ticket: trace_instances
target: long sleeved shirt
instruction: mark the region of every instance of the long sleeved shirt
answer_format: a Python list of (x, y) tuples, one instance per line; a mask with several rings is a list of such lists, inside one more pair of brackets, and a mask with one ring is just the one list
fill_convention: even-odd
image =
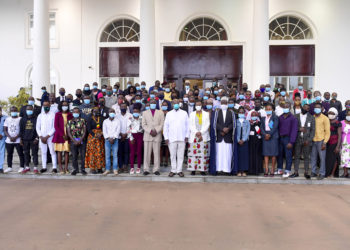
[(114, 120), (108, 119), (104, 120), (103, 125), (103, 135), (105, 139), (116, 139), (119, 137), (120, 131), (120, 126), (121, 128), (120, 122), (121, 121), (116, 118), (112, 119)]
[(43, 136), (44, 137), (48, 135), (50, 136), (50, 137), (54, 135), (55, 131), (54, 124), (55, 117), (55, 113), (51, 112), (45, 113), (46, 112), (42, 112), (38, 117), (37, 119), (36, 128), (37, 133), (39, 137)]
[(120, 114), (115, 117), (120, 121), (121, 128), (120, 129), (120, 133), (122, 134), (126, 134), (127, 132), (127, 130), (128, 120), (133, 117), (132, 116), (130, 113), (125, 113), (125, 115)]
[(172, 142), (181, 141), (185, 141), (185, 138), (189, 138), (189, 125), (188, 116), (186, 112), (180, 109), (178, 110), (173, 110), (167, 113), (164, 124), (163, 132), (164, 138), (165, 140), (169, 140), (170, 144)]
[(279, 133), (281, 137), (288, 136), (289, 138), (289, 143), (294, 144), (296, 140), (298, 132), (298, 121), (290, 112), (286, 118), (283, 114), (279, 118)]
[(30, 118), (27, 116), (24, 117), (23, 116), (20, 122), (20, 136), (22, 140), (27, 141), (31, 141), (37, 138), (38, 138), (38, 136), (36, 130), (36, 122), (37, 118), (34, 116), (30, 117)]
[(314, 115), (315, 119), (315, 137), (314, 135), (313, 141), (318, 142), (323, 140), (323, 143), (327, 143), (330, 137), (330, 123), (329, 119), (325, 115), (321, 114), (318, 116)]

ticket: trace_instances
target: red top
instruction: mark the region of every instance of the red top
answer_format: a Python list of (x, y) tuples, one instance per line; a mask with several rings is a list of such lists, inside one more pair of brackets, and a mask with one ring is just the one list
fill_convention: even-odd
[[(59, 112), (55, 114), (55, 118), (54, 125), (55, 131), (52, 142), (57, 143), (65, 143), (65, 141), (63, 137), (65, 135), (64, 128), (64, 120), (62, 114), (62, 112)], [(69, 120), (73, 119), (72, 113), (68, 112), (67, 115), (67, 124)]]
[[(303, 94), (301, 93), (300, 95), (302, 99), (306, 99), (307, 97), (307, 93), (304, 89), (303, 92), (302, 90)], [(299, 93), (299, 89), (297, 87), (295, 90), (294, 88), (293, 95), (293, 101), (295, 98), (295, 94), (298, 93)]]

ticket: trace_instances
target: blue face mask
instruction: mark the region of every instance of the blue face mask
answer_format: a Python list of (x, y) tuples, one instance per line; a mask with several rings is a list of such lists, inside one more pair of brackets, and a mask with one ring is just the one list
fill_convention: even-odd
[(141, 85), (141, 89), (145, 89), (145, 85)]
[(315, 99), (316, 101), (320, 101), (321, 100), (321, 96), (316, 96)]
[(154, 99), (155, 97), (154, 93), (153, 95), (152, 93), (150, 96), (151, 99)]
[(216, 91), (215, 89), (214, 94), (217, 95), (218, 93), (217, 89)]
[(284, 108), (283, 111), (284, 114), (286, 114), (290, 112), (289, 108)]
[(219, 95), (218, 97), (217, 95), (216, 100), (220, 101), (221, 99)]
[(65, 111), (69, 110), (68, 109), (68, 106), (62, 106), (62, 110)]
[(298, 86), (298, 88), (300, 91), (303, 90), (303, 86)]
[(147, 106), (146, 105), (145, 110), (149, 110), (150, 108), (151, 107)]
[(136, 99), (135, 102), (137, 103), (141, 103), (141, 100), (140, 99)]
[(99, 87), (94, 85), (93, 88), (93, 89), (97, 89)]
[(73, 113), (73, 117), (76, 118), (77, 118), (81, 115), (78, 113)]
[(86, 91), (89, 91), (90, 89), (90, 87), (84, 87), (85, 92)]
[(207, 110), (211, 110), (213, 107), (212, 105), (206, 105)]
[(180, 108), (179, 104), (174, 104), (174, 106), (173, 106), (175, 110), (178, 110)]
[(266, 87), (265, 91), (266, 89), (266, 92), (268, 92), (272, 89), (270, 87)]
[(165, 111), (169, 108), (166, 106), (162, 106), (162, 110)]
[(170, 92), (170, 88), (166, 88), (165, 90), (168, 94)]
[(132, 85), (129, 84), (127, 84), (127, 88), (128, 88)]
[(234, 108), (234, 104), (233, 103), (229, 103), (228, 106), (228, 108)]
[(209, 99), (208, 96), (204, 96), (203, 99), (204, 100), (208, 100)]
[(140, 114), (138, 113), (133, 113), (133, 116), (136, 118), (138, 118)]
[(18, 116), (18, 112), (11, 112), (11, 117), (17, 117)]
[(150, 104), (150, 108), (153, 110), (156, 109), (156, 104)]
[(28, 116), (33, 115), (33, 110), (26, 110), (26, 113)]
[(272, 111), (266, 111), (267, 116), (268, 115), (272, 115)]
[(282, 91), (280, 92), (281, 96), (285, 96), (286, 94), (286, 92), (284, 91)]
[(102, 89), (102, 92), (106, 92), (106, 89)]
[(213, 86), (216, 86), (218, 84), (215, 82), (213, 82)]
[(117, 89), (113, 88), (113, 93), (116, 93), (117, 91)]
[(210, 94), (210, 91), (206, 91), (205, 90), (206, 94)]
[(43, 93), (45, 93), (47, 91), (43, 89), (42, 92)]
[(259, 117), (253, 116), (250, 118), (254, 121), (256, 121), (258, 118)]
[(240, 96), (239, 94), (239, 99), (243, 100), (244, 98), (245, 100), (245, 96), (241, 94)]
[(138, 90), (142, 89), (138, 86), (136, 88), (136, 90), (140, 91)]
[(269, 97), (267, 96), (266, 96), (262, 99), (266, 102), (269, 101)]
[(188, 98), (186, 97), (187, 98), (183, 98), (184, 103), (185, 102), (188, 102)]
[(29, 100), (28, 103), (30, 105), (34, 105), (35, 102), (33, 100)]
[(238, 114), (238, 117), (241, 118), (245, 118), (245, 114)]
[(86, 104), (90, 104), (90, 99), (84, 99), (84, 103)]
[(109, 113), (109, 117), (112, 118), (114, 118), (116, 114), (114, 113)]
[(321, 112), (321, 108), (314, 108), (314, 111), (316, 114), (320, 114)]
[(260, 90), (263, 94), (265, 92), (265, 88), (260, 88)]

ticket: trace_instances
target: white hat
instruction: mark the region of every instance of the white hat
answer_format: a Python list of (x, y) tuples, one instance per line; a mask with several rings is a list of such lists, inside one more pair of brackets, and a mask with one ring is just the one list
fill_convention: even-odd
[(328, 112), (333, 112), (337, 117), (338, 115), (338, 110), (335, 108), (333, 107), (329, 109)]

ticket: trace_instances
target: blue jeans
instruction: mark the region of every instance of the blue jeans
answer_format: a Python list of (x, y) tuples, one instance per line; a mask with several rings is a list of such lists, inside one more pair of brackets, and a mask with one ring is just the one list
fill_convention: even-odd
[(288, 142), (289, 144), (290, 138), (288, 137), (281, 137), (279, 143), (279, 153), (277, 161), (278, 165), (277, 166), (278, 170), (283, 170), (283, 158), (285, 155), (286, 161), (286, 172), (290, 172), (292, 167), (293, 157), (292, 159), (293, 148), (289, 149), (287, 148)]
[(111, 166), (111, 152), (112, 150), (113, 162), (113, 170), (117, 170), (118, 168), (118, 139), (115, 139), (114, 144), (110, 144), (109, 140), (105, 140), (105, 152), (106, 166), (106, 170), (109, 170), (110, 172)]
[(4, 138), (0, 140), (0, 169), (3, 169), (3, 166), (5, 158), (5, 138)]

